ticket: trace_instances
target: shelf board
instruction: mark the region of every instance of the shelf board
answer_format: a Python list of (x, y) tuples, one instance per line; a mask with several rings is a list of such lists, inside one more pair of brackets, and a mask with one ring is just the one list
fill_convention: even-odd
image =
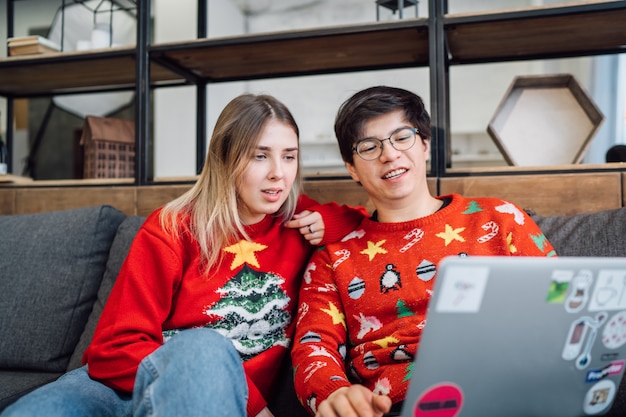
[[(111, 48), (86, 52), (63, 52), (40, 55), (23, 55), (0, 59), (0, 96), (23, 97), (106, 90), (110, 91), (122, 89), (131, 89), (135, 88), (136, 72), (136, 51), (134, 47), (125, 47), (121, 48)], [(159, 65), (152, 63), (150, 68), (152, 85), (165, 81), (181, 81), (182, 77)]]
[(460, 64), (530, 59), (542, 59), (626, 52), (626, 1), (610, 1), (606, 2), (588, 1), (579, 4), (566, 6), (542, 6), (489, 13), (451, 14), (445, 16), (444, 24), (450, 64)]
[(552, 174), (557, 173), (570, 174), (600, 172), (626, 172), (626, 163), (599, 163), (597, 164), (568, 164), (537, 166), (510, 166), (506, 165), (490, 167), (477, 167), (447, 168), (445, 177), (466, 176), (510, 175), (514, 174), (519, 175), (527, 174), (531, 175), (540, 174)]
[(381, 69), (424, 66), (428, 65), (428, 22), (424, 17), (391, 22), (379, 22), (362, 25), (351, 25), (308, 30), (288, 31), (197, 40), (190, 42), (155, 45), (151, 49), (153, 59), (170, 68), (179, 68), (182, 73), (188, 70), (195, 79), (213, 82), (346, 72)]

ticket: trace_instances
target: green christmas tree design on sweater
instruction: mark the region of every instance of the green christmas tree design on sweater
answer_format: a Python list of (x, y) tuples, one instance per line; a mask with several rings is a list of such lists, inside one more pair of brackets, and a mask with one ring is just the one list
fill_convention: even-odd
[(208, 316), (219, 318), (211, 323), (210, 327), (232, 340), (244, 361), (275, 345), (288, 347), (289, 343), (285, 331), (291, 320), (290, 315), (286, 309), (290, 299), (281, 288), (284, 278), (269, 272), (255, 271), (246, 264), (239, 272), (217, 292), (223, 295), (221, 299), (205, 312)]

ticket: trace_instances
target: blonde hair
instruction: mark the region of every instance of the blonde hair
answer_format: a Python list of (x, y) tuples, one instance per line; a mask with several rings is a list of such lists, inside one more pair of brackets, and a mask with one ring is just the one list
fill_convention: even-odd
[[(165, 231), (180, 239), (182, 233), (190, 233), (199, 245), (201, 254), (201, 264), (205, 273), (221, 259), (221, 248), (243, 237), (250, 240), (239, 217), (237, 185), (257, 145), (264, 127), (269, 120), (276, 120), (292, 127), (299, 138), (299, 129), (291, 113), (284, 104), (272, 96), (264, 95), (242, 94), (227, 104), (218, 118), (209, 144), (206, 161), (197, 181), (190, 190), (164, 206), (160, 214), (160, 222)], [(281, 222), (289, 219), (293, 216), (302, 185), (300, 166), (300, 156), (298, 152), (298, 167), (295, 180), (286, 200), (275, 215)], [(191, 229), (182, 231), (180, 222), (181, 218), (189, 216)]]

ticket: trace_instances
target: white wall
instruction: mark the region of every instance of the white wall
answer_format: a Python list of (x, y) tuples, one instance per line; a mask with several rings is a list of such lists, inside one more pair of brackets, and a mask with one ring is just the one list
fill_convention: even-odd
[[(195, 175), (196, 171), (196, 86), (187, 86), (183, 87), (154, 89), (154, 129), (153, 134), (155, 146), (155, 177), (158, 178)], [(154, 39), (155, 43), (186, 41), (197, 38), (197, 0), (153, 0), (153, 11), (155, 16)], [(210, 0), (208, 11), (208, 37), (238, 35), (244, 33), (244, 18), (240, 11), (228, 0)], [(232, 83), (211, 87), (207, 96), (207, 106), (209, 110), (207, 129), (209, 138), (218, 113), (230, 99), (245, 91), (244, 83)]]

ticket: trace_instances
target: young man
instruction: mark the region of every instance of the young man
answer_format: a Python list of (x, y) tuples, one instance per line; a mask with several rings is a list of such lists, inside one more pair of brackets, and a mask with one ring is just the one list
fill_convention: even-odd
[(426, 313), (439, 261), (449, 255), (555, 256), (554, 250), (537, 225), (519, 208), (512, 203), (492, 198), (465, 198), (459, 195), (432, 197), (427, 186), (426, 173), (430, 152), (430, 118), (420, 97), (408, 91), (390, 87), (380, 86), (366, 89), (349, 98), (340, 108), (335, 123), (335, 130), (343, 160), (352, 178), (364, 187), (375, 207), (375, 213), (340, 242), (328, 245), (312, 257), (304, 277), (292, 357), (295, 370), (295, 389), (301, 401), (316, 416), (380, 416), (392, 408), (399, 408), (407, 390), (413, 360), (419, 345), (421, 331), (426, 324)]

